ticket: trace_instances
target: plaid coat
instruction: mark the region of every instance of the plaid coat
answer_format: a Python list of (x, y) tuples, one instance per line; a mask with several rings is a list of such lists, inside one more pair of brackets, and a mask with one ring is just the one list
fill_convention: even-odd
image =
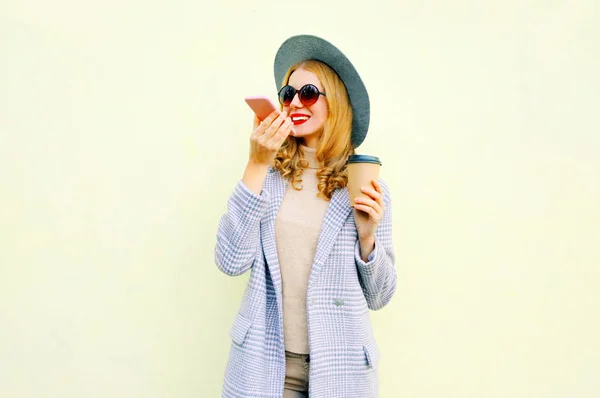
[[(307, 303), (310, 353), (309, 394), (310, 398), (378, 398), (378, 365), (380, 354), (371, 326), (369, 311), (381, 309), (390, 301), (396, 289), (396, 276), (392, 243), (391, 198), (386, 184), (381, 182), (386, 209), (377, 229), (375, 248), (365, 263), (361, 259), (357, 232), (347, 188), (336, 190), (329, 204), (323, 224), (307, 290)], [(286, 366), (283, 338), (282, 307), (282, 285), (275, 240), (275, 218), (286, 191), (287, 183), (275, 169), (270, 168), (260, 195), (254, 194), (239, 180), (228, 201), (226, 213), (220, 219), (214, 256), (218, 269), (228, 275), (235, 276), (251, 271), (241, 304), (230, 331), (231, 345), (224, 377), (222, 397), (282, 398)]]

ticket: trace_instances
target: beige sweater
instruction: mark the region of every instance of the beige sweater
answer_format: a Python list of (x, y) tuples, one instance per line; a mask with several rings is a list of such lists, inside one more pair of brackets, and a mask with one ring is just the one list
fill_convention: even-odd
[(306, 297), (308, 282), (313, 263), (322, 222), (329, 204), (329, 202), (317, 196), (317, 176), (316, 149), (301, 146), (305, 157), (310, 163), (309, 168), (304, 170), (302, 177), (303, 188), (299, 191), (294, 188), (289, 184), (276, 219), (275, 231), (277, 248), (282, 280), (283, 298), (283, 321), (285, 349), (295, 353), (305, 354), (309, 353), (306, 307)]

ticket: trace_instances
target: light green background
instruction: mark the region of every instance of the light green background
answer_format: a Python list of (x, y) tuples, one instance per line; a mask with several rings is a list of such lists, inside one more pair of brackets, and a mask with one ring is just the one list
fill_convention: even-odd
[(314, 33), (330, 39), (351, 57), (367, 84), (372, 105), (370, 134), (359, 152), (379, 155), (384, 163), (382, 173), (393, 193), (398, 290), (390, 306), (371, 315), (383, 356), (380, 369), (382, 397), (427, 398), (501, 398), (597, 397), (600, 390), (600, 266), (600, 127), (598, 122), (600, 53), (599, 3), (595, 1), (431, 1), (413, 0), (363, 3), (344, 1), (267, 2), (139, 1), (7, 1), (0, 4), (0, 398), (20, 397), (218, 397), (230, 341), (227, 335), (248, 275), (232, 278), (219, 273), (212, 260), (217, 222), (246, 161), (252, 117), (243, 96), (263, 93), (275, 97), (271, 63), (278, 45), (291, 34)]

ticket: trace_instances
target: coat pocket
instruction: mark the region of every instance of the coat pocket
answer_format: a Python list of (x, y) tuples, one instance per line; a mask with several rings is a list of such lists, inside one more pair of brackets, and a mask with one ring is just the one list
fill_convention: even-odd
[(239, 346), (242, 346), (246, 339), (249, 330), (252, 324), (252, 321), (242, 314), (238, 313), (235, 319), (232, 327), (230, 331), (230, 336), (233, 342)]
[(371, 369), (375, 369), (380, 361), (381, 354), (377, 345), (375, 341), (371, 341), (362, 346), (365, 354), (367, 367)]

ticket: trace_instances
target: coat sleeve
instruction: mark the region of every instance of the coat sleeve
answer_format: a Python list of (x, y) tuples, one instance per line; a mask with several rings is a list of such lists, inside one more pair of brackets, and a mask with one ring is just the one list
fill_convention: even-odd
[(269, 193), (263, 190), (259, 196), (246, 187), (240, 179), (228, 200), (226, 212), (220, 219), (218, 226), (216, 245), (214, 251), (214, 259), (219, 270), (228, 275), (233, 276), (241, 275), (251, 268), (260, 245), (260, 220), (266, 212), (269, 201)]
[(360, 242), (357, 240), (355, 247), (355, 260), (358, 271), (360, 283), (368, 305), (368, 308), (372, 310), (379, 310), (388, 304), (395, 292), (397, 277), (395, 267), (395, 257), (392, 238), (392, 203), (389, 189), (385, 183), (381, 181), (383, 196), (385, 207), (384, 213), (375, 234), (375, 245), (374, 249), (365, 262), (361, 259)]

